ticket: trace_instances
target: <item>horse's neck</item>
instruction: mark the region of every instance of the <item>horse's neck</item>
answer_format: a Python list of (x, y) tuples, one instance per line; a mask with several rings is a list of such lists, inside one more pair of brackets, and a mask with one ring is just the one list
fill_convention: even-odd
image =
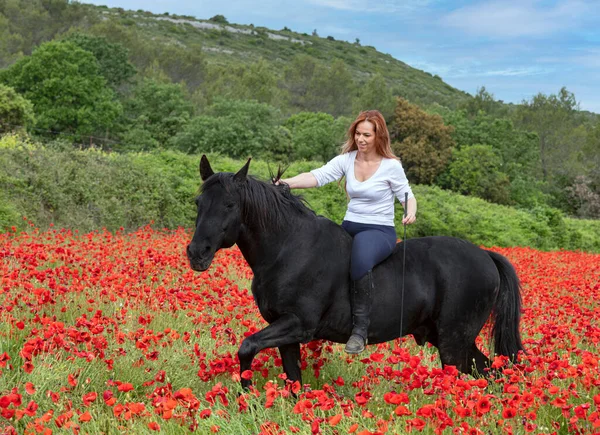
[(274, 228), (264, 229), (248, 226), (243, 224), (237, 242), (239, 248), (255, 275), (262, 267), (272, 265), (276, 260), (280, 253), (287, 238), (293, 230), (292, 225), (285, 225), (280, 228)]

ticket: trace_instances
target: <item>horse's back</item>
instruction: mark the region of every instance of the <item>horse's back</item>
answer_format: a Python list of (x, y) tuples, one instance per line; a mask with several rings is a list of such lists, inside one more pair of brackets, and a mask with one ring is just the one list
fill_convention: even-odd
[[(374, 269), (375, 286), (371, 318), (373, 323), (371, 342), (387, 341), (402, 328), (407, 333), (419, 334), (423, 330), (422, 335), (427, 336), (444, 324), (450, 324), (464, 318), (469, 318), (468, 312), (477, 312), (479, 306), (491, 306), (499, 280), (497, 269), (486, 251), (467, 241), (457, 238), (441, 236), (433, 236), (413, 239), (398, 243), (392, 255)], [(400, 327), (399, 311), (403, 306), (405, 314), (402, 327)], [(390, 321), (385, 319), (395, 319), (390, 329)], [(489, 316), (489, 310), (482, 315)]]

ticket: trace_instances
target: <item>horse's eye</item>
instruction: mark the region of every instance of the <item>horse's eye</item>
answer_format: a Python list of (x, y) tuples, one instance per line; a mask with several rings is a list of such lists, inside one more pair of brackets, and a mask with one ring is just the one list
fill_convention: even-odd
[(234, 208), (235, 204), (236, 203), (226, 203), (225, 206), (227, 209), (231, 209)]

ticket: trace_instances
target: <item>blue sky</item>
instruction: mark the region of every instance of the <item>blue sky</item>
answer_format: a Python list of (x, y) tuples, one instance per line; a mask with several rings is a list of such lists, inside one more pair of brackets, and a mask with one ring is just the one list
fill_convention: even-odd
[(84, 0), (84, 2), (136, 10), (141, 9), (157, 13), (167, 12), (207, 19), (218, 14), (224, 15), (231, 23), (252, 24), (278, 30), (286, 26), (296, 32), (311, 33), (315, 28), (320, 36), (350, 41), (359, 38), (362, 45), (370, 45), (414, 67), (440, 76), (444, 81), (457, 88), (473, 94), (482, 85), (498, 99), (508, 102), (518, 103), (538, 93), (556, 94), (562, 86), (574, 93), (582, 109), (600, 113), (600, 0), (498, 0), (494, 1), (456, 0), (230, 0), (221, 1), (209, 0)]

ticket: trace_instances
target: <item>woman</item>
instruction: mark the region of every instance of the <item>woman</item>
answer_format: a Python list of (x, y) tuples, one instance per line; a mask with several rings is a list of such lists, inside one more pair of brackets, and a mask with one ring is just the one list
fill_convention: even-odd
[[(399, 159), (392, 153), (389, 135), (385, 120), (379, 111), (371, 110), (360, 113), (347, 132), (347, 140), (342, 149), (341, 154), (334, 158), (321, 168), (279, 181), (294, 189), (319, 187), (346, 176), (346, 190), (350, 199), (342, 226), (353, 238), (351, 258), (351, 278), (353, 282), (351, 297), (353, 321), (353, 330), (345, 348), (346, 353), (356, 354), (363, 351), (366, 343), (371, 303), (371, 291), (373, 287), (372, 268), (390, 255), (395, 247), (397, 239), (394, 224), (394, 195), (398, 198), (406, 209), (406, 216), (402, 219), (402, 224), (412, 224), (416, 219), (417, 204)], [(408, 202), (404, 204), (405, 193), (408, 193)]]

